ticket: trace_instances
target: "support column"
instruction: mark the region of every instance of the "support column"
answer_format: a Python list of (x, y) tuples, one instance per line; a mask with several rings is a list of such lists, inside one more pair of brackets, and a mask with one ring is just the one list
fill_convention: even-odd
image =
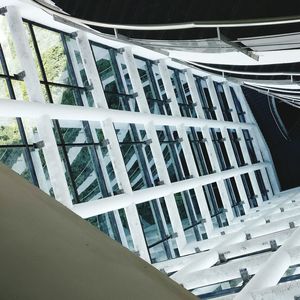
[[(160, 60), (158, 65), (167, 96), (171, 100), (170, 104), (170, 108), (173, 116), (181, 116), (179, 107), (171, 80), (169, 72), (166, 64), (164, 60)], [(199, 177), (199, 175), (196, 164), (194, 160), (188, 158), (193, 158), (193, 154), (188, 138), (184, 124), (176, 125), (176, 129), (180, 138), (183, 138), (181, 143), (184, 155), (186, 159), (187, 166), (190, 174), (195, 178)], [(202, 217), (205, 218), (206, 222), (204, 225), (209, 238), (213, 229), (213, 225), (208, 206), (203, 191), (202, 187), (197, 187), (199, 188), (194, 189), (197, 200), (198, 205), (200, 209)], [(194, 97), (198, 94), (196, 88), (195, 83), (194, 85), (193, 93)], [(188, 74), (190, 81), (193, 80), (191, 72)], [(200, 101), (198, 97), (198, 102), (200, 105)], [(194, 102), (197, 100), (192, 98)]]
[[(25, 73), (24, 80), (30, 101), (44, 103), (45, 101), (42, 91), (37, 72), (32, 53), (29, 44), (22, 19), (17, 7), (13, 6), (8, 6), (6, 15), (10, 31), (15, 47), (18, 58)], [(52, 127), (52, 123), (49, 116), (45, 115), (37, 121), (37, 128), (38, 132), (44, 143), (43, 151), (47, 166), (51, 183), (52, 185), (55, 198), (67, 207), (72, 207), (73, 205), (65, 175), (63, 165), (59, 153)]]
[[(90, 45), (85, 33), (78, 30), (76, 39), (82, 58), (89, 83), (92, 87), (91, 92), (97, 108), (108, 108), (105, 96), (96, 66)], [(132, 194), (132, 189), (129, 180), (125, 164), (122, 155), (119, 144), (112, 121), (111, 119), (107, 119), (102, 122), (102, 126), (104, 137), (109, 140), (108, 149), (117, 180), (121, 189), (123, 189), (125, 193)], [(148, 249), (145, 240), (136, 206), (134, 203), (133, 203), (125, 207), (125, 211), (129, 228), (135, 249), (144, 260), (150, 262), (150, 259)]]
[[(147, 101), (140, 78), (137, 69), (134, 59), (133, 55), (130, 48), (127, 47), (123, 49), (123, 54), (124, 60), (126, 64), (128, 72), (134, 91), (138, 93), (137, 100), (138, 106), (140, 111), (144, 113), (150, 114), (150, 112)], [(159, 141), (155, 127), (152, 122), (148, 122), (144, 124), (147, 137), (153, 141), (150, 145), (154, 161), (160, 180), (164, 182), (164, 184), (169, 184), (170, 180), (166, 165), (163, 156)], [(178, 233), (177, 234), (176, 240), (179, 252), (181, 254), (186, 244), (186, 240), (180, 217), (176, 203), (174, 195), (171, 194), (164, 197), (166, 205), (169, 215), (171, 224), (174, 232)]]

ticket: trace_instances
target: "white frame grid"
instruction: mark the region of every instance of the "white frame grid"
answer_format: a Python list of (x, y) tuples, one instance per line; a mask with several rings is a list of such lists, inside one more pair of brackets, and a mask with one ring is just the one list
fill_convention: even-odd
[[(76, 40), (93, 98), (96, 107), (75, 106), (46, 103), (41, 88), (34, 60), (26, 35), (22, 17), (22, 4), (11, 6), (8, 0), (5, 14), (17, 55), (25, 75), (24, 79), (30, 102), (0, 99), (0, 117), (25, 118), (34, 119), (37, 125), (38, 133), (44, 144), (43, 150), (55, 198), (84, 219), (120, 209), (125, 209), (134, 249), (144, 260), (151, 262), (149, 251), (144, 235), (137, 208), (138, 204), (158, 199), (164, 198), (171, 225), (174, 232), (172, 238), (176, 241), (179, 257), (172, 260), (156, 264), (155, 266), (168, 272), (177, 272), (171, 277), (190, 289), (234, 278), (238, 262), (231, 271), (224, 265), (226, 275), (205, 280), (201, 279), (203, 274), (209, 278), (215, 264), (220, 262), (220, 254), (224, 254), (226, 248), (235, 248), (236, 253), (240, 253), (239, 243), (243, 243), (250, 236), (263, 236), (279, 230), (282, 226), (282, 217), (286, 228), (286, 220), (296, 221), (293, 215), (289, 220), (288, 212), (294, 208), (298, 209), (293, 197), (299, 197), (299, 191), (282, 198), (294, 200), (291, 204), (289, 200), (284, 201), (277, 195), (280, 189), (270, 153), (242, 92), (241, 87), (220, 77), (212, 77), (202, 71), (176, 63), (158, 53), (152, 53), (159, 70), (171, 111), (171, 116), (151, 114), (135, 60), (135, 56), (147, 56), (149, 50), (117, 41), (115, 46), (122, 55), (136, 99), (139, 112), (114, 110), (109, 108), (91, 49), (90, 40), (111, 46), (112, 41), (84, 31), (57, 23), (48, 16), (47, 24), (69, 32), (76, 31)], [(52, 127), (52, 120), (100, 122), (104, 137), (109, 142), (108, 149), (118, 184), (123, 193), (88, 202), (73, 205), (63, 164), (61, 160)], [(115, 129), (113, 123), (134, 124), (143, 124), (147, 137), (151, 140), (150, 147), (159, 178), (163, 184), (133, 191), (127, 172)], [(172, 182), (164, 158), (157, 131), (157, 126), (172, 126), (177, 131), (188, 171), (191, 177)], [(174, 194), (187, 191), (194, 190), (206, 233), (208, 239), (189, 243), (186, 237)], [(249, 266), (254, 265), (258, 273), (236, 299), (244, 299), (254, 285), (260, 289), (274, 286), (292, 262), (298, 261), (298, 257), (293, 251), (294, 244), (290, 242), (291, 238), (298, 237), (298, 228), (289, 239), (284, 233), (278, 233), (278, 239), (288, 240), (276, 253), (271, 263), (277, 263), (287, 250), (290, 260), (280, 266), (282, 271), (272, 277), (265, 267), (258, 271), (260, 261), (264, 259), (263, 255), (255, 261), (249, 258)], [(196, 118), (182, 117), (169, 71), (170, 67), (180, 69), (185, 76), (186, 81), (196, 113)], [(201, 129), (211, 164), (215, 173), (201, 176), (198, 171), (187, 132), (190, 127)], [(215, 229), (208, 204), (205, 197), (203, 187), (216, 182), (220, 195), (228, 226)], [(195, 76), (204, 76), (212, 103), (215, 108), (216, 120), (205, 119), (195, 81)], [(222, 170), (220, 166), (210, 131), (212, 128), (220, 130), (232, 169)], [(245, 216), (235, 217), (225, 180), (234, 177)], [(233, 121), (225, 121), (213, 81), (222, 83)], [(228, 129), (236, 130), (246, 165), (239, 167), (236, 155), (228, 133)], [(251, 208), (241, 174), (249, 174), (250, 182), (253, 189), (258, 207)], [(253, 140), (253, 146), (258, 163), (252, 164), (243, 131), (248, 130)], [(234, 89), (245, 113), (246, 123), (239, 122), (238, 113), (229, 87)], [(281, 200), (263, 201), (262, 193), (255, 173), (258, 169), (260, 172), (270, 200), (277, 197)], [(266, 225), (266, 216), (270, 220), (281, 208), (280, 218), (272, 226)], [(266, 273), (273, 278), (267, 285), (260, 284), (260, 278)], [(263, 243), (258, 238), (253, 244), (251, 249), (263, 249)], [(122, 241), (124, 246), (128, 246), (123, 235)], [(196, 253), (200, 250), (208, 250), (204, 253)]]

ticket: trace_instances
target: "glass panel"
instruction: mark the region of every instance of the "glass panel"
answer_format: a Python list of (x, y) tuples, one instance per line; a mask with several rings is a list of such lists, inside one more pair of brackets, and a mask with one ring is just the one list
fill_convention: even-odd
[(208, 119), (212, 119), (217, 120), (215, 110), (216, 109), (213, 105), (208, 88), (206, 81), (202, 78), (197, 76), (195, 76), (196, 88), (197, 86), (198, 93), (200, 97), (201, 104), (204, 112), (205, 117)]
[(245, 113), (242, 108), (241, 104), (236, 94), (236, 93), (232, 87), (230, 87), (230, 91), (232, 95), (236, 110), (238, 115), (239, 121), (244, 123), (246, 122)]
[(18, 125), (15, 119), (6, 118), (1, 118), (0, 121), (0, 145), (9, 145), (22, 144), (21, 137), (19, 131)]
[(239, 141), (240, 140), (239, 137), (238, 137), (235, 129), (229, 129), (227, 130), (229, 135), (230, 139), (234, 152), (238, 165), (239, 166), (244, 166), (245, 164), (245, 162), (241, 147)]
[(257, 158), (253, 144), (253, 139), (250, 134), (248, 130), (244, 129), (242, 130), (246, 143), (246, 144), (249, 154), (251, 161), (252, 164), (259, 162)]
[(245, 173), (247, 174), (242, 174), (241, 176), (243, 183), (247, 196), (250, 207), (251, 208), (256, 207), (258, 206), (257, 201), (256, 199), (257, 195), (255, 195), (252, 185), (249, 175), (249, 174)]
[(131, 185), (133, 190), (136, 190), (144, 188), (153, 186), (154, 181), (157, 177), (157, 173), (152, 156), (151, 149), (147, 144), (147, 138), (145, 135), (145, 130), (141, 125), (137, 126), (133, 124), (126, 125), (122, 124), (115, 124), (116, 132), (120, 147), (128, 174)]
[(46, 75), (49, 82), (53, 82), (65, 84), (74, 84), (69, 69), (70, 68), (64, 48), (61, 36), (61, 34), (53, 31), (42, 28), (43, 27), (33, 26), (35, 36), (41, 56)]
[(222, 83), (214, 82), (214, 84), (218, 97), (223, 116), (225, 121), (233, 121), (231, 114), (231, 107), (230, 109), (225, 95), (225, 94)]
[(190, 127), (188, 131), (188, 136), (191, 147), (192, 150), (195, 163), (196, 163), (197, 169), (200, 175), (205, 175), (213, 173), (213, 171), (212, 167), (205, 143), (206, 143), (205, 139), (203, 137), (202, 132), (198, 129), (191, 127)]
[(0, 147), (0, 161), (14, 171), (23, 177), (31, 182), (32, 182), (32, 178), (29, 171), (25, 157), (24, 149), (23, 147), (17, 148), (6, 148)]
[[(178, 135), (176, 130), (172, 127), (165, 126), (163, 127), (157, 127), (157, 132), (164, 158), (170, 178), (171, 182), (173, 182), (184, 179), (184, 177), (190, 175), (186, 166), (185, 158), (181, 152), (182, 151), (180, 143), (180, 139), (178, 139)], [(180, 153), (182, 154), (180, 158)]]
[(224, 142), (224, 140), (220, 131), (220, 129), (215, 129), (211, 128), (210, 131), (211, 136), (215, 150), (219, 163), (221, 170), (226, 170), (232, 168), (227, 152)]

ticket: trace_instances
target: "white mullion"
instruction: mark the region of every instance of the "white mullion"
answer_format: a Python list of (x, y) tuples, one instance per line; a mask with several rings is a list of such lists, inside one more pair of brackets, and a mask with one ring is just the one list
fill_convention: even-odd
[(261, 193), (256, 177), (254, 171), (252, 171), (248, 173), (249, 175), (253, 190), (254, 190), (254, 194), (255, 194), (258, 206), (259, 206), (263, 203), (263, 199)]
[(232, 95), (230, 89), (229, 85), (227, 81), (223, 82), (223, 87), (224, 93), (228, 103), (230, 109), (232, 110), (231, 113), (233, 120), (233, 121), (238, 123), (239, 121), (238, 115), (237, 112)]
[[(93, 85), (92, 94), (97, 108), (106, 108), (108, 107), (103, 89), (92, 53), (89, 42), (84, 32), (80, 31), (77, 34), (77, 41), (80, 51), (89, 83)], [(132, 190), (125, 165), (120, 148), (119, 144), (113, 124), (110, 118), (102, 121), (103, 136), (109, 140), (108, 150), (112, 161), (113, 168), (120, 186), (124, 191), (126, 193), (132, 193)], [(137, 210), (136, 205), (133, 203), (128, 206), (124, 207), (125, 209), (128, 224), (135, 250), (139, 252), (140, 256), (147, 261), (150, 261), (150, 259), (147, 247), (141, 226)]]
[(165, 62), (166, 61), (162, 59), (158, 61), (158, 66), (161, 77), (165, 90), (167, 97), (170, 101), (169, 105), (172, 113), (172, 116), (181, 117), (181, 115), (174, 89), (171, 81), (170, 74), (169, 70)]
[(213, 80), (212, 79), (209, 75), (206, 79), (206, 83), (208, 88), (211, 99), (212, 102), (214, 107), (216, 107), (215, 114), (216, 112), (217, 120), (220, 121), (224, 121), (224, 119), (222, 111), (218, 97)]
[[(190, 173), (193, 177), (198, 178), (199, 176), (198, 170), (194, 159), (190, 159), (188, 158), (193, 158), (193, 155), (192, 150), (190, 146), (187, 134), (184, 125), (182, 125), (177, 127), (177, 130), (179, 135), (182, 139), (182, 143), (181, 143), (185, 158), (186, 158), (186, 162)], [(213, 230), (213, 226), (212, 221), (209, 211), (209, 210), (203, 191), (202, 187), (198, 187), (194, 189), (199, 207), (201, 212), (202, 217), (206, 219), (206, 224), (205, 222), (204, 226), (206, 229), (208, 238)]]
[[(142, 122), (144, 124), (147, 137), (152, 140), (150, 146), (159, 177), (165, 184), (169, 184), (170, 180), (166, 165), (164, 159), (159, 141), (155, 127), (152, 122)], [(131, 81), (134, 91), (138, 93), (137, 99), (138, 107), (141, 112), (150, 113), (147, 101), (140, 78), (136, 67), (134, 58), (132, 54), (131, 49), (126, 47), (123, 52), (124, 58)], [(178, 236), (176, 240), (179, 252), (180, 253), (186, 244), (186, 240), (176, 202), (174, 195), (170, 194), (165, 196), (165, 201), (166, 205), (169, 215), (171, 224), (174, 231)], [(155, 196), (152, 198), (160, 198)], [(163, 220), (165, 222), (164, 217)]]
[[(226, 149), (227, 152), (232, 166), (234, 166), (234, 168), (239, 168), (237, 158), (234, 152), (232, 143), (231, 143), (229, 134), (228, 133), (227, 129), (224, 129), (222, 132), (222, 136), (225, 137), (225, 141), (224, 141)], [(245, 188), (240, 177), (241, 176), (237, 176), (236, 181), (239, 194), (240, 194), (241, 198), (245, 199), (243, 206), (246, 213), (250, 207), (248, 201), (248, 199), (246, 195)], [(249, 164), (251, 165), (251, 160)], [(247, 153), (248, 153), (248, 151), (244, 152)]]
[[(171, 100), (170, 107), (172, 115), (176, 116), (180, 116), (180, 111), (179, 107), (173, 87), (171, 80), (169, 71), (166, 65), (164, 60), (160, 60), (158, 65), (167, 96)], [(188, 159), (193, 158), (193, 154), (188, 138), (184, 124), (179, 124), (176, 128), (179, 136), (182, 140), (181, 144), (182, 148), (189, 172), (193, 177), (198, 178), (199, 176), (198, 170), (194, 159)], [(209, 236), (213, 228), (213, 226), (207, 203), (203, 194), (202, 187), (194, 189), (199, 207), (202, 215), (202, 217), (206, 219), (205, 227), (208, 235)]]
[[(196, 109), (197, 117), (206, 119), (204, 113), (201, 103), (192, 73), (190, 69), (187, 69), (185, 73), (188, 85), (194, 102), (197, 103)], [(208, 127), (204, 127), (202, 130), (203, 137), (207, 140), (207, 149), (208, 153), (213, 169), (217, 171), (217, 172), (221, 172), (218, 160), (211, 138)], [(228, 211), (226, 213), (229, 224), (233, 218), (233, 213), (227, 191), (225, 186), (224, 181), (218, 181), (217, 184), (219, 190), (222, 197), (222, 201), (224, 205), (224, 208)], [(204, 192), (202, 188), (197, 188), (198, 192), (202, 194), (205, 200)], [(207, 207), (206, 212), (210, 215), (207, 204), (205, 199), (206, 207)], [(210, 218), (209, 227), (213, 228), (212, 222)], [(208, 87), (210, 91), (210, 87), (208, 86)]]
[[(137, 99), (137, 103), (140, 111), (146, 113), (150, 114), (149, 108), (142, 84), (139, 76), (133, 55), (130, 48), (128, 47), (123, 49), (123, 54), (124, 60), (126, 64), (128, 72), (133, 88), (134, 92), (138, 93)], [(150, 145), (151, 150), (154, 161), (156, 166), (159, 178), (166, 184), (170, 184), (170, 179), (164, 159), (159, 141), (156, 130), (154, 125), (151, 121), (149, 122), (140, 122), (144, 124), (147, 137), (152, 141)], [(165, 201), (168, 212), (173, 230), (178, 234), (176, 240), (179, 252), (180, 253), (186, 244), (186, 240), (176, 202), (174, 195), (170, 194), (165, 196)], [(160, 198), (158, 197), (152, 197), (155, 198)], [(164, 217), (163, 220), (165, 222)]]
[[(211, 78), (209, 76), (206, 80), (209, 91), (213, 105), (217, 108), (216, 111), (217, 119), (223, 121), (224, 119), (221, 108), (216, 90), (213, 82)], [(238, 168), (237, 160), (233, 149), (227, 129), (221, 126), (220, 130), (223, 138), (225, 138), (224, 144), (231, 164), (232, 165), (236, 168)], [(245, 196), (245, 192), (244, 187), (241, 183), (241, 182), (238, 178), (238, 185), (237, 185), (240, 193), (244, 196)], [(225, 202), (230, 208), (231, 213), (233, 213), (232, 210), (231, 206), (229, 206), (230, 202), (228, 198), (228, 194), (226, 192), (225, 198)], [(224, 181), (223, 180), (223, 184), (220, 185), (221, 190), (225, 192), (226, 190)], [(245, 207), (246, 211), (248, 207), (247, 203)], [(233, 220), (233, 214), (229, 216), (232, 217)], [(248, 203), (248, 201), (244, 202)]]
[[(254, 134), (254, 138), (258, 144), (263, 154), (264, 161), (267, 161), (271, 163), (271, 164), (267, 169), (269, 173), (270, 177), (271, 184), (274, 190), (275, 194), (277, 194), (280, 190), (280, 184), (276, 173), (274, 164), (273, 163), (270, 151), (258, 126), (256, 125), (253, 134)], [(237, 86), (235, 90), (238, 96), (239, 96), (240, 102), (244, 111), (246, 112), (247, 119), (251, 122), (256, 123), (256, 121), (253, 115), (241, 88), (240, 86)]]
[(243, 200), (243, 206), (245, 213), (246, 214), (247, 214), (250, 208), (250, 207), (248, 199), (243, 182), (240, 175), (238, 175), (234, 177), (241, 200), (242, 202)]
[(194, 103), (196, 104), (195, 109), (196, 113), (198, 118), (203, 119), (205, 119), (205, 117), (203, 109), (201, 103), (200, 97), (196, 86), (194, 77), (192, 72), (191, 69), (186, 69), (185, 71), (185, 75), (186, 79), (190, 92), (193, 102)]
[(266, 168), (263, 168), (262, 170), (261, 168), (261, 172), (266, 189), (270, 192), (268, 192), (268, 196), (271, 197), (273, 196), (271, 184), (269, 178), (267, 174), (267, 172)]
[(216, 182), (218, 187), (223, 205), (226, 210), (226, 213), (228, 224), (232, 224), (231, 223), (234, 218), (233, 210), (231, 206), (231, 204), (227, 190), (225, 184), (224, 180), (221, 180)]
[[(35, 102), (45, 102), (33, 57), (29, 44), (22, 19), (17, 7), (13, 6), (8, 6), (6, 16), (11, 34), (15, 47), (17, 56), (25, 73), (24, 80), (30, 101)], [(63, 165), (59, 153), (52, 127), (52, 122), (47, 114), (44, 111), (43, 115), (39, 116), (37, 123), (37, 129), (40, 137), (44, 143), (43, 151), (55, 197), (60, 202), (69, 207), (73, 205), (67, 182), (65, 175)]]

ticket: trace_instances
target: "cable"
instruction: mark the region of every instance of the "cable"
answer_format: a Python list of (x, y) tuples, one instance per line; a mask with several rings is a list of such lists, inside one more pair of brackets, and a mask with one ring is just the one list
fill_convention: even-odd
[[(281, 122), (277, 119), (281, 117), (278, 114), (278, 111), (277, 114), (278, 116), (276, 117), (274, 114), (274, 113), (273, 109), (271, 105), (271, 101), (275, 102), (274, 101), (274, 96), (272, 100), (270, 100), (270, 96), (268, 95), (267, 95), (270, 111), (275, 123), (284, 139), (288, 141), (290, 141), (289, 137), (287, 132), (283, 126), (284, 126), (282, 122), (281, 121), (282, 125), (281, 125), (277, 122)], [(275, 106), (275, 103), (272, 104)]]

